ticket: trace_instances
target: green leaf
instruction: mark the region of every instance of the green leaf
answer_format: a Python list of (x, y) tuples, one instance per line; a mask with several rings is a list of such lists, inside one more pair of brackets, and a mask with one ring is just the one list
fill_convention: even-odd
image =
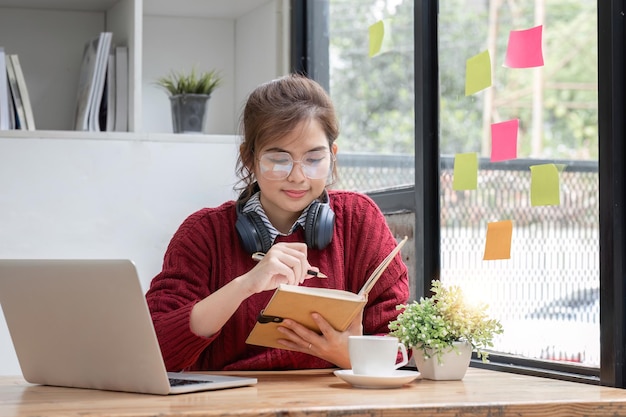
[(198, 73), (194, 67), (189, 73), (178, 72), (172, 71), (166, 76), (158, 78), (155, 82), (156, 85), (162, 88), (171, 96), (183, 94), (202, 94), (211, 95), (215, 89), (221, 85), (222, 81), (222, 77), (215, 69)]

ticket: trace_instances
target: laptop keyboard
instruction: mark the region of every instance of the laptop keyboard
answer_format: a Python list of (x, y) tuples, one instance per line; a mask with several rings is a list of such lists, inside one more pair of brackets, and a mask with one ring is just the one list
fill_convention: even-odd
[(171, 386), (180, 386), (198, 384), (208, 383), (212, 383), (214, 381), (206, 380), (195, 380), (185, 379), (173, 378), (169, 378), (170, 387)]

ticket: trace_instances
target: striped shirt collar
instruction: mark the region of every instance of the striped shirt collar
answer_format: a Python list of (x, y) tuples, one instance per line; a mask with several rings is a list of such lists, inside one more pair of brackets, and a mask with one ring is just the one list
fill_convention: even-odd
[(292, 226), (287, 234), (281, 233), (272, 225), (261, 204), (260, 199), (260, 192), (256, 192), (245, 204), (242, 210), (243, 213), (256, 212), (264, 224), (273, 244), (278, 235), (286, 236), (292, 234), (299, 225), (304, 229), (306, 222), (306, 218), (310, 207), (313, 202), (306, 207), (296, 221)]

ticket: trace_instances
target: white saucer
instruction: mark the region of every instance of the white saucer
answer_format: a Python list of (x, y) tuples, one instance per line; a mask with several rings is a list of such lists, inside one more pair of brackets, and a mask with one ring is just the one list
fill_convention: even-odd
[(360, 388), (379, 389), (398, 388), (411, 382), (421, 374), (417, 371), (401, 370), (397, 370), (392, 374), (388, 376), (362, 375), (358, 374), (354, 374), (352, 370), (337, 370), (333, 372), (336, 376), (355, 387)]

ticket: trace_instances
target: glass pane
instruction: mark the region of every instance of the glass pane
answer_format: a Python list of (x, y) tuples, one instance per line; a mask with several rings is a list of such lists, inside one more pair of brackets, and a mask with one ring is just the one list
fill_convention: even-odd
[[(588, 0), (483, 1), (467, 0), (446, 0), (439, 3), (441, 193), (441, 276), (444, 283), (461, 285), (470, 297), (489, 304), (492, 315), (502, 321), (506, 332), (497, 340), (495, 350), (531, 358), (564, 361), (599, 367), (599, 301), (597, 52), (596, 3)], [(505, 221), (512, 222), (512, 237), (491, 241), (493, 231)], [(492, 74), (485, 87), (485, 67), (479, 65), (487, 50)], [(463, 163), (462, 154), (478, 156), (478, 169)], [(511, 137), (504, 134), (506, 126), (513, 126)], [(542, 35), (532, 40), (532, 33)]]
[[(413, 0), (329, 0), (329, 56), (330, 92), (339, 115), (341, 132), (337, 143), (339, 147), (338, 161), (339, 181), (334, 187), (338, 189), (358, 190), (365, 192), (414, 183), (414, 91)], [(370, 57), (370, 48), (378, 40), (382, 46)], [(371, 26), (374, 33), (370, 38)]]

